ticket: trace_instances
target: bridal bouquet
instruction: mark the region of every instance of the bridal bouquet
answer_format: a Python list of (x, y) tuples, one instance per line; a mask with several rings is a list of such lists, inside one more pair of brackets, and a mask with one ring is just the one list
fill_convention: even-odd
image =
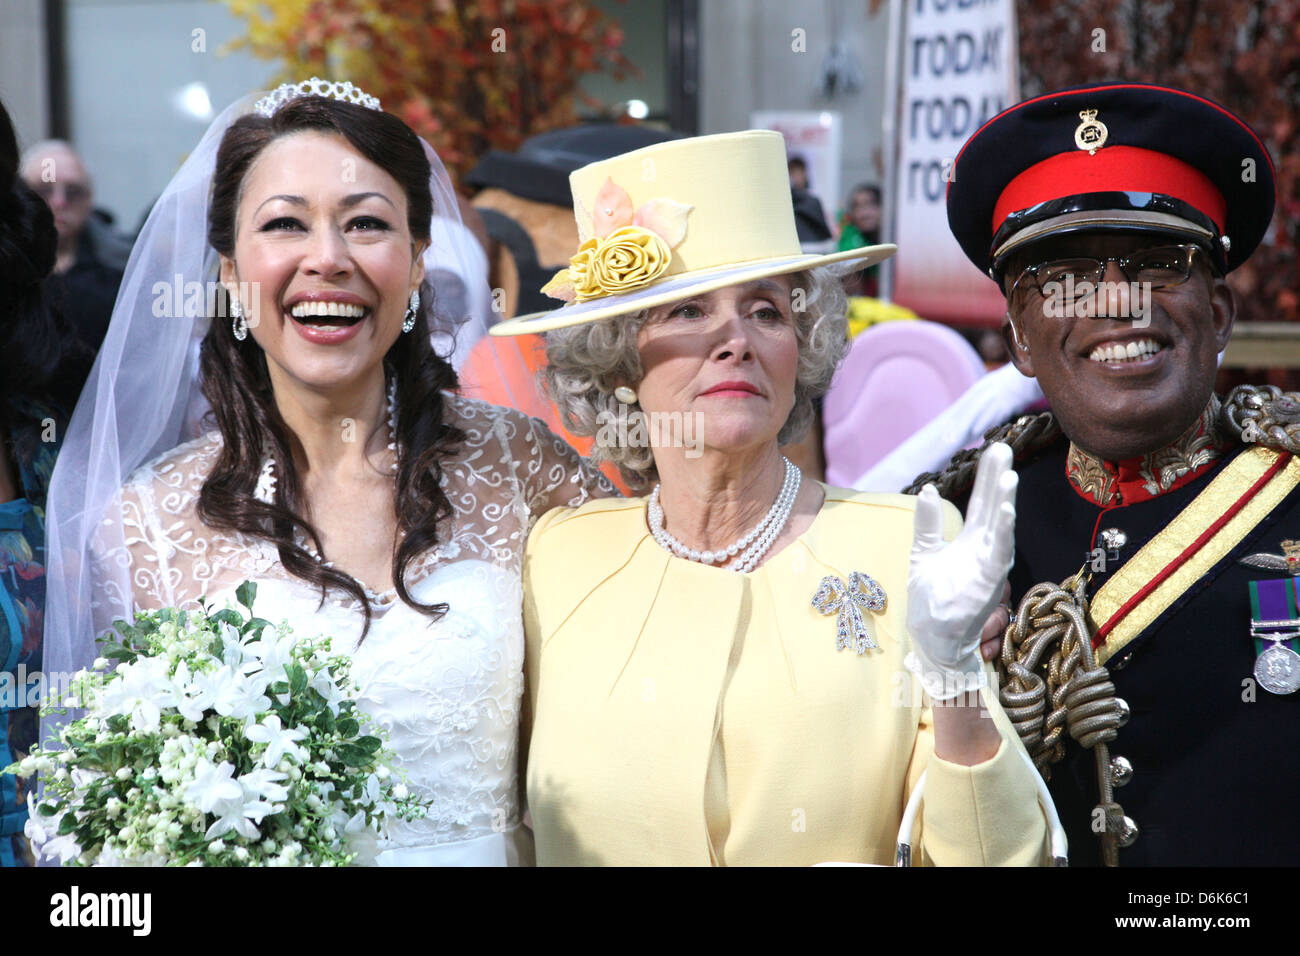
[[(61, 729), (59, 751), (36, 750), (4, 771), (26, 777), (40, 771), (45, 789), (43, 800), (32, 796), (26, 833), (41, 856), (79, 865), (347, 865), (389, 815), (411, 820), (427, 812), (389, 768), (392, 757), (356, 705), (347, 657), (331, 655), (329, 638), (304, 639), (253, 615), (255, 585), (246, 581), (236, 593), (247, 614), (235, 608), (189, 612), (170, 609), (138, 614), (133, 624), (117, 620), (115, 639), (106, 639), (106, 657), (120, 661), (110, 673), (105, 657), (75, 676), (65, 706), (84, 706), (89, 714)], [(54, 703), (44, 713), (68, 713)]]

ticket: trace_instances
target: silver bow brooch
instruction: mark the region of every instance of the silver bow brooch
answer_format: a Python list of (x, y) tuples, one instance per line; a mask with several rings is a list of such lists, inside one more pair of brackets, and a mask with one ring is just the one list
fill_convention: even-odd
[(812, 600), (812, 606), (822, 614), (837, 613), (837, 650), (853, 646), (860, 655), (878, 646), (868, 634), (862, 610), (882, 611), (886, 608), (887, 597), (883, 588), (869, 576), (856, 571), (850, 573), (847, 586), (842, 579), (832, 575), (823, 578), (817, 591)]

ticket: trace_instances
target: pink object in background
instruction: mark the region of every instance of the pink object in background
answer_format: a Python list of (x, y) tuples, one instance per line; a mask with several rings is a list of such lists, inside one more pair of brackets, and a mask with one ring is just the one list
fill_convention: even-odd
[(824, 400), (823, 418), (827, 484), (848, 488), (871, 467), (944, 410), (985, 374), (985, 367), (977, 352), (960, 334), (939, 323), (918, 320), (882, 323), (857, 335)]

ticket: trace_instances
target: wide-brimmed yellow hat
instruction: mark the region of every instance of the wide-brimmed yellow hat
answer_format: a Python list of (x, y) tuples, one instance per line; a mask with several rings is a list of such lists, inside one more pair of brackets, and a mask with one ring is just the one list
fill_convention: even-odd
[(569, 175), (581, 245), (569, 264), (541, 291), (568, 303), (555, 310), (512, 318), (489, 329), (498, 336), (534, 333), (626, 314), (751, 280), (841, 263), (848, 272), (876, 264), (895, 253), (895, 245), (883, 244), (823, 255), (801, 253), (797, 237), (783, 136), (776, 131), (750, 131), (690, 138), (653, 145), (581, 167)]

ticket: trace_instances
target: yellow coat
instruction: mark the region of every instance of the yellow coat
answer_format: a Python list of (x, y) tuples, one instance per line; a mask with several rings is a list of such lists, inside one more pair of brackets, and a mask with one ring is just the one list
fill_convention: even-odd
[[(826, 502), (805, 534), (746, 575), (672, 557), (655, 542), (646, 524), (646, 499), (607, 499), (549, 512), (533, 527), (524, 565), (527, 688), (523, 716), (527, 758), (527, 793), (540, 865), (803, 865), (832, 860), (892, 864), (902, 812), (919, 774), (929, 766), (922, 816), (912, 842), (917, 860), (944, 864), (1037, 864), (1046, 858), (1046, 828), (1030, 770), (1003, 712), (991, 703), (1004, 742), (991, 760), (969, 768), (934, 758), (930, 714), (910, 673), (904, 669), (907, 576), (915, 498), (826, 488)], [(885, 589), (887, 609), (864, 614), (878, 651), (837, 650), (836, 617), (815, 611), (810, 599), (826, 574), (846, 580), (852, 570), (867, 573)], [(949, 504), (948, 537), (960, 529), (960, 516)]]

